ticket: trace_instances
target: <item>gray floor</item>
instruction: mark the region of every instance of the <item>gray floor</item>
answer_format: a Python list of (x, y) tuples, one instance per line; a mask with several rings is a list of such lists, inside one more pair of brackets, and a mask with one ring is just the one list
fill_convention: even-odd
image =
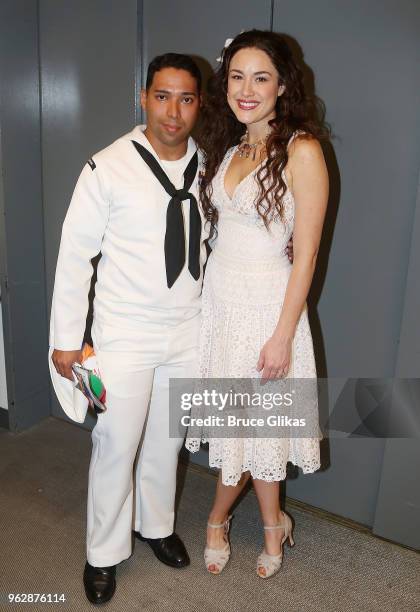
[[(232, 559), (222, 575), (216, 577), (206, 573), (202, 559), (204, 525), (216, 482), (213, 475), (200, 469), (181, 465), (179, 472), (179, 501), (177, 531), (183, 537), (191, 556), (191, 566), (182, 570), (171, 569), (159, 563), (145, 544), (137, 542), (131, 558), (119, 566), (117, 591), (112, 601), (101, 608), (119, 611), (258, 611), (317, 612), (372, 611), (409, 612), (420, 611), (420, 554), (376, 538), (363, 531), (328, 520), (319, 513), (308, 511), (290, 501), (286, 508), (296, 521), (294, 536), (296, 545), (292, 550), (286, 547), (283, 568), (277, 576), (264, 582), (255, 575), (255, 563), (262, 544), (262, 534), (255, 495), (249, 492), (235, 511), (232, 526)], [(87, 471), (90, 453), (90, 435), (87, 431), (54, 418), (49, 419), (18, 436), (0, 429), (0, 599), (0, 610), (90, 610), (95, 608), (85, 599), (81, 576), (85, 560), (84, 542)], [(6, 603), (6, 594), (11, 592), (28, 593), (65, 593), (65, 604), (10, 605)]]

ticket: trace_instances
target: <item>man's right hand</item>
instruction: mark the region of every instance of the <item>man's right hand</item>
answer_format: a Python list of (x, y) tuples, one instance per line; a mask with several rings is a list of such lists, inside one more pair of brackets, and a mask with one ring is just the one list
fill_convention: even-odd
[(294, 255), (293, 250), (293, 235), (292, 235), (286, 246), (285, 252), (288, 257), (291, 264), (293, 264)]
[(52, 354), (51, 358), (55, 367), (57, 372), (62, 376), (74, 382), (71, 366), (75, 362), (81, 363), (82, 355), (82, 350), (70, 351), (63, 351), (55, 349)]

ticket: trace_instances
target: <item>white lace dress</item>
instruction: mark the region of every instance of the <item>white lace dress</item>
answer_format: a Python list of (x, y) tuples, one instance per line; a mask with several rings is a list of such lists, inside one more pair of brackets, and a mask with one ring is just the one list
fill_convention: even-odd
[[(238, 184), (231, 200), (224, 187), (225, 172), (237, 148), (233, 147), (227, 151), (213, 182), (213, 201), (218, 210), (218, 234), (207, 264), (202, 293), (202, 318), (198, 365), (198, 378), (258, 378), (262, 375), (256, 369), (260, 351), (275, 329), (281, 310), (292, 265), (285, 254), (286, 245), (293, 231), (294, 221), (294, 198), (289, 188), (283, 198), (285, 221), (273, 220), (268, 233), (254, 205), (258, 190), (256, 179), (257, 168)], [(189, 429), (185, 445), (190, 452), (198, 452), (201, 442), (209, 442), (209, 466), (222, 469), (222, 482), (226, 485), (237, 485), (243, 471), (249, 471), (254, 478), (270, 481), (284, 480), (286, 476), (286, 463), (290, 462), (302, 468), (304, 473), (315, 472), (320, 466), (320, 451), (319, 442), (323, 433), (318, 429), (316, 437), (236, 438), (207, 438), (203, 435), (192, 437)], [(317, 378), (311, 333), (305, 304), (294, 335), (290, 372), (296, 378)], [(318, 411), (317, 399), (313, 410)]]

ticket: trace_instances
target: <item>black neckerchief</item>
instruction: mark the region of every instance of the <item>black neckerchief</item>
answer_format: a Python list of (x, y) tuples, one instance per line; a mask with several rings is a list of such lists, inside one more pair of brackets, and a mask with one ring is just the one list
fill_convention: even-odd
[(185, 236), (183, 216), (181, 203), (185, 200), (190, 200), (189, 229), (189, 243), (188, 268), (193, 278), (198, 281), (200, 274), (200, 255), (201, 219), (196, 198), (189, 190), (197, 173), (198, 165), (198, 156), (196, 151), (189, 162), (184, 172), (184, 185), (182, 189), (176, 189), (154, 156), (143, 146), (135, 141), (131, 141), (143, 160), (148, 166), (154, 175), (171, 198), (168, 205), (166, 220), (166, 229), (164, 246), (167, 282), (168, 289), (175, 283), (185, 264)]

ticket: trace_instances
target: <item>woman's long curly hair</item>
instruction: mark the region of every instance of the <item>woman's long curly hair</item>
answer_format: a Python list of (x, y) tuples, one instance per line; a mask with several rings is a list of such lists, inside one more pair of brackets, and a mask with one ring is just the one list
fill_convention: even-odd
[(204, 154), (205, 169), (200, 182), (200, 197), (206, 219), (211, 223), (211, 236), (217, 223), (218, 213), (212, 202), (212, 181), (228, 149), (240, 142), (240, 138), (246, 132), (246, 126), (239, 122), (227, 102), (227, 87), (229, 67), (232, 58), (242, 48), (258, 48), (268, 55), (279, 76), (279, 85), (285, 85), (285, 91), (278, 97), (275, 109), (277, 115), (269, 123), (271, 131), (266, 143), (267, 156), (257, 173), (259, 192), (255, 205), (267, 229), (272, 219), (276, 216), (284, 218), (282, 199), (287, 187), (282, 177), (282, 172), (288, 161), (287, 143), (296, 130), (301, 130), (306, 133), (302, 137), (324, 140), (329, 137), (329, 130), (323, 120), (324, 112), (322, 103), (314, 96), (310, 96), (304, 91), (303, 74), (294, 59), (284, 37), (277, 33), (255, 29), (239, 34), (222, 52), (222, 60), (219, 68), (208, 83), (208, 90), (201, 113), (201, 120), (197, 137), (198, 143)]

